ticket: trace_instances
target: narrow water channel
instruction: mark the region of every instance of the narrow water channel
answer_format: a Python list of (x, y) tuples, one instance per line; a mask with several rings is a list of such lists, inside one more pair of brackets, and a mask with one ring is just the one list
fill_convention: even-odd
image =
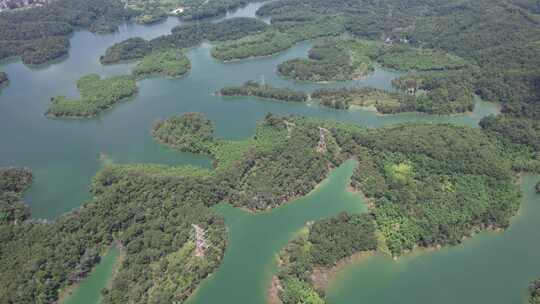
[(65, 304), (99, 304), (101, 297), (101, 291), (110, 281), (119, 257), (119, 249), (113, 246), (109, 250), (99, 263), (85, 279), (81, 283), (77, 285), (64, 296), (62, 303)]
[(229, 244), (222, 265), (210, 278), (204, 282), (189, 303), (194, 304), (225, 303), (229, 304), (238, 303), (266, 303), (266, 291), (271, 278), (275, 270), (275, 263), (276, 253), (287, 244), (295, 233), (305, 226), (308, 221), (313, 221), (332, 216), (344, 211), (355, 213), (363, 212), (367, 209), (360, 196), (347, 191), (347, 187), (357, 162), (350, 160), (331, 172), (329, 176), (318, 188), (308, 195), (269, 212), (254, 214), (224, 204), (219, 206), (219, 211), (225, 218), (229, 233)]

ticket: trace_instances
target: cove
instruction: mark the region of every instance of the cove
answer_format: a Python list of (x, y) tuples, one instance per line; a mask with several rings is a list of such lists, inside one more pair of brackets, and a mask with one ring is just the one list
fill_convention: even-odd
[(352, 213), (365, 212), (367, 209), (360, 196), (347, 191), (347, 185), (358, 162), (349, 160), (336, 169), (332, 171), (319, 187), (306, 196), (271, 211), (255, 214), (224, 204), (218, 205), (218, 211), (224, 216), (229, 232), (229, 243), (222, 263), (218, 270), (202, 283), (192, 299), (187, 303), (194, 304), (224, 303), (228, 304), (239, 303), (266, 303), (266, 291), (272, 275), (276, 271), (275, 258), (278, 251), (288, 243), (295, 233), (299, 231), (309, 221), (313, 221), (332, 216), (344, 211)]
[(339, 273), (329, 287), (328, 294), (328, 303), (335, 304), (368, 303), (377, 304), (393, 303), (412, 304), (436, 303), (447, 304), (461, 303), (466, 304), (490, 303), (495, 304), (526, 304), (526, 290), (530, 281), (540, 276), (540, 220), (540, 195), (535, 193), (534, 186), (540, 179), (540, 175), (529, 175), (523, 177), (521, 185), (523, 196), (520, 212), (513, 220), (510, 227), (505, 232), (484, 232), (469, 239), (458, 246), (448, 247), (432, 252), (419, 252), (403, 257), (396, 261), (386, 256), (380, 255), (373, 256), (345, 269)]
[(88, 277), (83, 280), (80, 284), (76, 285), (73, 291), (69, 292), (65, 297), (61, 303), (66, 304), (100, 304), (100, 291), (104, 288), (110, 280), (119, 257), (119, 249), (114, 246), (110, 248), (108, 253), (104, 256), (102, 258), (98, 265), (92, 270)]
[[(116, 163), (156, 163), (168, 165), (181, 165), (188, 164), (211, 167), (211, 160), (204, 156), (178, 152), (155, 143), (150, 134), (151, 127), (157, 120), (187, 112), (202, 112), (215, 123), (217, 136), (226, 139), (243, 139), (252, 135), (257, 121), (262, 119), (266, 113), (300, 115), (353, 123), (368, 127), (377, 127), (385, 125), (412, 121), (433, 122), (446, 122), (476, 126), (481, 118), (498, 110), (494, 104), (479, 101), (473, 114), (452, 116), (434, 116), (415, 113), (381, 116), (373, 112), (361, 110), (342, 111), (314, 106), (266, 101), (254, 98), (225, 98), (211, 95), (224, 86), (241, 84), (246, 81), (263, 79), (274, 86), (309, 91), (322, 87), (369, 86), (390, 89), (391, 81), (400, 74), (392, 70), (379, 69), (367, 77), (357, 81), (325, 84), (298, 83), (281, 78), (276, 73), (276, 65), (288, 59), (306, 56), (312, 43), (302, 43), (275, 56), (224, 64), (210, 57), (210, 44), (206, 43), (199, 47), (190, 50), (187, 54), (192, 64), (192, 71), (185, 77), (178, 79), (152, 78), (138, 82), (139, 92), (136, 97), (118, 105), (94, 119), (76, 120), (48, 119), (44, 115), (51, 97), (58, 95), (77, 97), (75, 82), (85, 74), (96, 73), (104, 77), (129, 73), (134, 63), (105, 66), (100, 65), (98, 58), (111, 45), (131, 37), (151, 38), (169, 33), (172, 27), (181, 23), (178, 19), (170, 18), (164, 22), (148, 26), (123, 24), (117, 33), (106, 35), (97, 35), (84, 31), (76, 31), (71, 38), (70, 55), (62, 61), (39, 68), (30, 68), (19, 61), (1, 63), (2, 69), (10, 76), (10, 84), (0, 92), (0, 166), (29, 166), (34, 172), (34, 182), (25, 195), (34, 218), (52, 219), (79, 206), (91, 198), (87, 189), (91, 179), (100, 168), (103, 159)], [(253, 3), (223, 17), (253, 16), (260, 3)]]

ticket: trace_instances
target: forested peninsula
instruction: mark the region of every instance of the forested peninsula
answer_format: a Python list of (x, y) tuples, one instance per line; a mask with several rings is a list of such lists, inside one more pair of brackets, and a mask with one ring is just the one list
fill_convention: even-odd
[(159, 75), (174, 78), (179, 77), (189, 72), (191, 68), (191, 64), (189, 60), (183, 52), (178, 50), (163, 50), (161, 51), (155, 51), (144, 57), (135, 67), (132, 71), (133, 76), (139, 79), (154, 75)]
[(340, 261), (355, 254), (371, 252), (377, 249), (377, 240), (375, 223), (371, 215), (367, 214), (360, 215), (343, 213), (337, 216), (310, 224), (295, 237), (278, 255), (278, 272), (273, 282), (274, 288), (277, 292), (277, 296), (282, 304), (293, 304), (300, 303), (325, 304), (325, 287), (321, 277)]
[(285, 88), (277, 88), (267, 84), (260, 84), (254, 81), (249, 81), (240, 86), (235, 86), (225, 87), (221, 89), (218, 93), (222, 96), (247, 96), (256, 97), (281, 101), (292, 102), (306, 102), (308, 99), (308, 94), (301, 92)]
[(105, 54), (100, 57), (101, 64), (112, 64), (137, 59), (141, 59), (145, 56), (149, 54), (152, 50), (148, 42), (141, 38), (136, 37), (134, 38), (130, 38), (119, 43), (114, 44), (106, 50)]

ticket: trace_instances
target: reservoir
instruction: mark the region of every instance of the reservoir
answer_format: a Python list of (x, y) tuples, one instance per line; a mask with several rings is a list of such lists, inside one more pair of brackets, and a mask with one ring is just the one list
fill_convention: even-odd
[[(358, 109), (343, 111), (302, 104), (292, 104), (249, 98), (223, 98), (212, 94), (223, 86), (238, 85), (249, 80), (262, 80), (274, 86), (309, 91), (322, 87), (363, 86), (391, 89), (391, 81), (400, 73), (380, 68), (364, 79), (342, 83), (319, 84), (299, 83), (280, 78), (276, 73), (276, 66), (285, 60), (305, 56), (312, 44), (307, 41), (275, 56), (224, 64), (210, 57), (211, 43), (206, 43), (187, 52), (193, 70), (181, 79), (152, 78), (138, 82), (139, 93), (133, 98), (116, 106), (94, 119), (76, 120), (48, 119), (44, 115), (51, 97), (58, 95), (77, 97), (75, 82), (84, 74), (95, 73), (104, 76), (128, 74), (134, 63), (102, 66), (98, 59), (111, 45), (131, 37), (153, 38), (167, 33), (180, 22), (172, 17), (163, 22), (149, 26), (124, 24), (116, 34), (97, 35), (84, 31), (76, 31), (71, 38), (70, 56), (60, 61), (43, 67), (27, 67), (18, 61), (2, 62), (1, 67), (10, 77), (10, 84), (0, 92), (0, 166), (28, 166), (34, 171), (34, 183), (25, 194), (34, 218), (52, 219), (79, 206), (91, 198), (88, 189), (91, 179), (104, 163), (156, 163), (170, 165), (196, 165), (211, 168), (211, 159), (204, 156), (178, 152), (155, 143), (149, 130), (157, 120), (188, 112), (201, 112), (214, 122), (217, 136), (226, 139), (242, 139), (252, 135), (257, 121), (267, 113), (301, 115), (351, 123), (367, 127), (377, 127), (406, 122), (451, 123), (476, 127), (481, 117), (498, 112), (496, 104), (478, 100), (474, 113), (448, 116), (437, 116), (412, 113), (382, 116), (370, 111)], [(524, 193), (522, 208), (508, 231), (483, 233), (465, 241), (462, 245), (431, 252), (414, 253), (395, 261), (385, 256), (375, 255), (340, 272), (328, 291), (328, 299), (330, 304), (379, 303), (484, 303), (523, 304), (528, 281), (540, 275), (540, 198), (532, 189), (539, 176), (525, 176), (521, 182)], [(229, 229), (229, 244), (221, 267), (201, 284), (189, 304), (244, 304), (263, 303), (275, 268), (275, 255), (307, 222), (335, 215), (342, 211), (365, 212), (366, 208), (359, 195), (348, 192), (346, 187), (356, 162), (348, 161), (333, 171), (321, 186), (306, 196), (269, 212), (253, 214), (222, 204), (217, 206)], [(118, 253), (113, 249), (63, 303), (98, 303), (100, 291), (110, 279)], [(226, 16), (253, 16), (260, 4), (254, 3)]]

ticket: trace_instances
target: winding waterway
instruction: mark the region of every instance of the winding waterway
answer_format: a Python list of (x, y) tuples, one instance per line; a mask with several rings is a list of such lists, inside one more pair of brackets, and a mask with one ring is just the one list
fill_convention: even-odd
[[(368, 127), (376, 127), (405, 122), (455, 123), (475, 127), (483, 116), (497, 112), (497, 106), (488, 102), (478, 101), (474, 113), (451, 116), (434, 116), (412, 113), (384, 116), (365, 110), (342, 111), (313, 106), (259, 100), (254, 98), (224, 98), (211, 94), (225, 85), (236, 85), (248, 80), (264, 80), (272, 85), (310, 91), (322, 86), (370, 86), (391, 89), (390, 81), (398, 76), (397, 72), (380, 69), (363, 80), (323, 85), (293, 82), (278, 77), (275, 71), (277, 64), (285, 60), (306, 55), (311, 43), (302, 43), (287, 51), (271, 57), (224, 64), (212, 59), (209, 52), (211, 45), (206, 43), (187, 52), (193, 68), (189, 75), (180, 79), (152, 78), (138, 82), (139, 95), (94, 119), (82, 120), (48, 119), (43, 115), (52, 95), (78, 96), (75, 83), (79, 77), (92, 72), (105, 76), (129, 73), (134, 64), (101, 66), (98, 59), (108, 47), (129, 37), (142, 37), (148, 39), (169, 33), (171, 28), (181, 23), (176, 19), (170, 18), (164, 22), (149, 26), (124, 24), (116, 34), (95, 35), (83, 30), (73, 33), (69, 58), (41, 68), (30, 68), (19, 62), (4, 62), (0, 66), (11, 78), (9, 86), (0, 92), (0, 165), (30, 166), (35, 176), (34, 183), (25, 196), (34, 217), (51, 219), (77, 207), (90, 198), (87, 189), (91, 179), (104, 162), (125, 163), (141, 162), (174, 165), (191, 164), (209, 167), (211, 162), (204, 156), (178, 152), (154, 143), (149, 131), (156, 120), (191, 111), (204, 113), (215, 123), (217, 136), (229, 139), (241, 139), (252, 135), (256, 123), (267, 113), (303, 115), (353, 123)], [(396, 262), (379, 255), (341, 272), (329, 290), (329, 299), (331, 304), (372, 303), (433, 303), (521, 303), (529, 279), (540, 275), (540, 206), (535, 206), (539, 198), (531, 192), (533, 177), (525, 177), (523, 187), (527, 193), (522, 211), (509, 231), (501, 234), (486, 233), (475, 237), (461, 246), (403, 258)], [(270, 212), (253, 215), (226, 205), (219, 205), (218, 209), (225, 217), (230, 233), (230, 242), (222, 265), (198, 290), (191, 303), (251, 304), (264, 302), (274, 268), (274, 256), (306, 222), (334, 215), (341, 211), (360, 212), (366, 210), (359, 197), (347, 192), (345, 186), (355, 163), (351, 161), (334, 170), (324, 184), (310, 195)], [(260, 4), (254, 3), (225, 16), (253, 16)], [(91, 300), (107, 282), (103, 279), (87, 291)], [(486, 295), (492, 286), (496, 291)], [(81, 301), (76, 303), (96, 303)]]

